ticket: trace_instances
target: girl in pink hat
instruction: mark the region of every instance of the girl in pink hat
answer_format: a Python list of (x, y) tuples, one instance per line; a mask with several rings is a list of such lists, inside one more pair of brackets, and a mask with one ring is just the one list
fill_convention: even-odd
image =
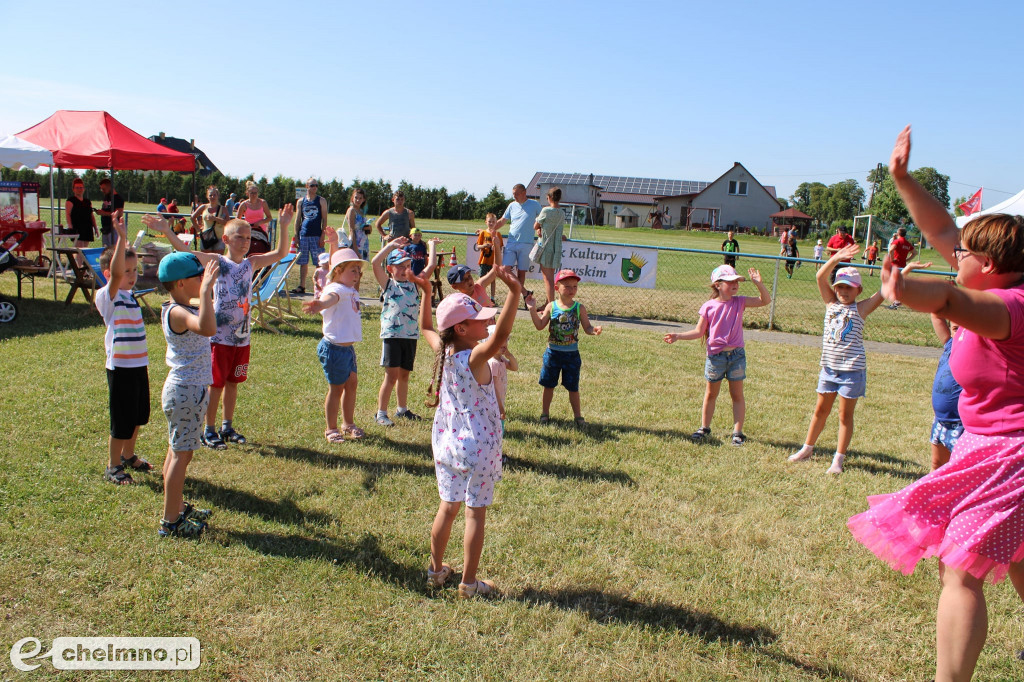
[(834, 284), (830, 288), (829, 277), (840, 262), (857, 256), (860, 250), (858, 244), (850, 244), (837, 251), (815, 274), (820, 293), (826, 305), (817, 399), (805, 444), (788, 459), (793, 462), (805, 460), (813, 456), (813, 448), (825, 425), (838, 394), (840, 405), (838, 442), (828, 474), (842, 474), (845, 454), (852, 438), (856, 402), (866, 394), (866, 354), (863, 343), (863, 326), (865, 318), (882, 303), (883, 298), (880, 292), (858, 302), (857, 298), (863, 290), (860, 273), (853, 267), (842, 267), (836, 273)]
[(742, 319), (745, 308), (767, 306), (771, 301), (770, 293), (762, 282), (759, 271), (751, 267), (747, 273), (759, 292), (759, 298), (738, 296), (739, 284), (745, 279), (730, 265), (722, 265), (715, 268), (711, 276), (711, 298), (701, 306), (696, 328), (687, 332), (665, 334), (664, 341), (670, 344), (678, 340), (703, 339), (707, 350), (705, 373), (707, 384), (701, 412), (701, 427), (691, 435), (691, 440), (700, 444), (711, 436), (711, 424), (722, 380), (727, 378), (733, 407), (733, 429), (731, 441), (734, 446), (742, 446), (747, 438), (742, 430), (745, 414), (745, 400), (743, 390), (746, 366)]
[(487, 507), (492, 503), (495, 485), (502, 477), (502, 426), (489, 361), (500, 354), (512, 329), (521, 293), (521, 283), (503, 266), (497, 273), (510, 289), (493, 333), (489, 335), (488, 325), (498, 309), (483, 306), (462, 292), (449, 294), (437, 307), (438, 332), (434, 330), (431, 314), (432, 286), (427, 276), (409, 275), (423, 291), (419, 320), (422, 334), (436, 355), (427, 405), (436, 408), (432, 431), (432, 445), (440, 502), (431, 530), (431, 556), (427, 574), (428, 588), (440, 588), (452, 575), (454, 569), (443, 561), (454, 520), (462, 503), (466, 503), (466, 521), (464, 541), (464, 562), (459, 594), (463, 599), (495, 592), (494, 582), (478, 579), (477, 571), (482, 551)]

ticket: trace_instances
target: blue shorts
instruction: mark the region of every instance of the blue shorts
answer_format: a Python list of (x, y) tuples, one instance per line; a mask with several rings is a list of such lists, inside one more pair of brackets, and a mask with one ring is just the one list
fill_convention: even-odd
[(705, 365), (705, 377), (708, 382), (716, 383), (726, 378), (730, 381), (741, 381), (745, 379), (746, 360), (744, 348), (740, 347), (729, 351), (724, 351), (707, 357)]
[(325, 376), (330, 385), (344, 385), (352, 374), (357, 374), (356, 357), (353, 346), (339, 346), (322, 338), (317, 348), (317, 353), (322, 365)]
[(533, 247), (533, 242), (523, 243), (510, 241), (505, 244), (502, 254), (502, 265), (507, 266), (515, 265), (519, 271), (528, 271), (531, 266), (529, 255)]
[(934, 444), (942, 445), (952, 453), (957, 441), (964, 431), (964, 427), (961, 421), (941, 421), (935, 419), (932, 426), (930, 442)]
[(582, 363), (579, 351), (558, 351), (548, 348), (543, 355), (543, 363), (539, 383), (543, 387), (553, 389), (557, 387), (560, 373), (563, 386), (570, 392), (578, 392), (580, 373)]
[(298, 265), (307, 265), (311, 260), (315, 263), (318, 261), (319, 255), (325, 251), (320, 245), (321, 236), (317, 235), (318, 236), (299, 237), (297, 260)]
[(839, 396), (848, 399), (857, 399), (866, 396), (866, 370), (845, 371), (834, 371), (827, 367), (822, 367), (819, 376), (818, 393), (834, 393), (838, 392)]

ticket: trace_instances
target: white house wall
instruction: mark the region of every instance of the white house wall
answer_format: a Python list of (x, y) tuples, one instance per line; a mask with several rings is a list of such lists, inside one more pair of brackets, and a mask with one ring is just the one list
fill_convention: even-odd
[[(695, 197), (693, 202), (694, 206), (707, 207), (719, 207), (721, 211), (719, 225), (723, 229), (731, 226), (765, 228), (770, 222), (770, 215), (779, 211), (779, 205), (742, 166), (735, 166)], [(747, 196), (728, 194), (730, 181), (747, 183)], [(699, 222), (707, 222), (695, 215), (692, 220)]]

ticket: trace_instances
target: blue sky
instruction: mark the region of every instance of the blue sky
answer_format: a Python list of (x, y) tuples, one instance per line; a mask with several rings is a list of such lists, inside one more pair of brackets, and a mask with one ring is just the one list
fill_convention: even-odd
[(193, 138), (226, 173), (384, 179), (484, 193), (496, 183), (506, 191), (541, 170), (712, 181), (737, 161), (786, 197), (804, 180), (832, 183), (852, 176), (866, 188), (865, 172), (887, 159), (893, 140), (906, 122), (915, 127), (912, 167), (931, 165), (951, 177), (951, 198), (986, 186), (985, 205), (991, 205), (1024, 188), (1020, 71), (1024, 62), (1015, 29), (1024, 23), (1024, 3), (881, 2), (837, 3), (807, 2), (468, 2), (422, 3), (398, 1), (356, 3), (171, 3), (159, 15), (152, 3), (3, 3), (8, 67), (1, 75), (0, 133), (19, 132), (61, 109), (105, 109), (138, 132)]

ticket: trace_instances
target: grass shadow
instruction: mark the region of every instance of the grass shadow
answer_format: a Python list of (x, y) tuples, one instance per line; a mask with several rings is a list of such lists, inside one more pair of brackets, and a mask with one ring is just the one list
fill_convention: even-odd
[[(844, 462), (844, 468), (851, 469), (860, 469), (873, 474), (885, 475), (912, 481), (919, 479), (927, 473), (918, 462), (879, 452), (868, 452), (851, 447)], [(758, 442), (792, 452), (799, 450), (803, 444), (787, 441), (778, 441), (770, 439), (762, 439), (750, 438), (747, 440)], [(815, 447), (815, 454), (824, 460), (831, 457), (831, 453), (825, 448)]]
[(591, 589), (576, 589), (552, 591), (528, 589), (518, 595), (510, 595), (505, 598), (526, 603), (530, 606), (546, 606), (579, 613), (602, 625), (636, 625), (641, 627), (682, 632), (708, 642), (743, 647), (753, 653), (822, 679), (841, 679), (855, 681), (857, 677), (832, 665), (819, 666), (785, 654), (765, 649), (778, 641), (778, 635), (766, 626), (752, 626), (728, 621), (712, 614), (665, 602), (641, 602), (623, 595), (613, 594)]
[(227, 532), (228, 542), (240, 542), (254, 551), (267, 555), (306, 560), (324, 559), (336, 564), (345, 564), (364, 571), (368, 574), (385, 582), (413, 592), (427, 594), (425, 566), (408, 566), (391, 559), (381, 546), (379, 538), (369, 533), (363, 535), (358, 540), (342, 544), (298, 535), (285, 535), (257, 532)]
[(515, 456), (509, 456), (503, 468), (504, 471), (512, 473), (519, 471), (526, 471), (562, 479), (570, 479), (591, 482), (609, 482), (631, 487), (635, 487), (636, 483), (629, 474), (622, 471), (607, 471), (597, 468), (585, 468), (562, 462), (539, 462)]
[[(19, 300), (14, 295), (4, 296), (18, 307), (18, 316), (13, 322), (0, 325), (0, 339), (25, 338), (91, 328), (104, 328), (104, 322), (95, 307), (85, 302), (80, 293), (76, 297), (76, 301), (66, 306), (62, 300), (56, 301), (40, 298), (23, 298)], [(145, 321), (151, 320), (147, 313)], [(66, 291), (59, 294), (66, 297)]]
[[(251, 493), (238, 490), (193, 477), (187, 477), (185, 483), (185, 498), (209, 500), (214, 508), (214, 513), (218, 508), (227, 509), (273, 521), (298, 526), (331, 524), (336, 519), (331, 515), (323, 512), (304, 510), (291, 498), (287, 497), (276, 501), (267, 499)], [(155, 491), (163, 493), (163, 486), (158, 480), (147, 479), (145, 484)]]
[[(346, 468), (361, 469), (364, 473), (362, 484), (363, 488), (371, 492), (375, 490), (379, 479), (389, 474), (401, 472), (423, 477), (434, 477), (435, 471), (433, 464), (403, 463), (391, 463), (367, 459), (344, 453), (327, 453), (302, 447), (287, 447), (275, 445), (259, 446), (259, 453), (284, 459), (299, 460), (324, 468)], [(398, 450), (422, 456), (424, 447), (405, 443), (389, 443)], [(428, 445), (425, 452), (429, 456), (430, 450)]]

